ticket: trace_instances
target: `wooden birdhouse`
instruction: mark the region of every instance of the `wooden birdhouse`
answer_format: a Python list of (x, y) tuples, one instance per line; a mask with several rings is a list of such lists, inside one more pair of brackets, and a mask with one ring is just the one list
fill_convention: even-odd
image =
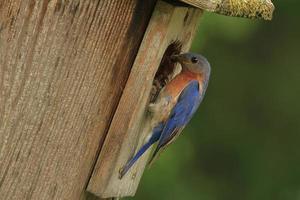
[(10, 0), (0, 2), (0, 199), (90, 199), (134, 196), (144, 170), (149, 152), (141, 158), (124, 178), (119, 179), (119, 170), (143, 143), (148, 133), (146, 129), (150, 117), (147, 113), (147, 106), (156, 96), (165, 83), (169, 81), (177, 70), (170, 60), (170, 55), (189, 50), (199, 21), (204, 11), (240, 17), (271, 19), (274, 8), (270, 0), (157, 0), (102, 0), (51, 0)]

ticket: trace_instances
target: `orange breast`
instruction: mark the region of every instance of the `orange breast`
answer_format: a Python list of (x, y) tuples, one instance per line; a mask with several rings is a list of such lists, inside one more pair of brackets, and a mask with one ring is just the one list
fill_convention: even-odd
[(188, 71), (184, 71), (180, 73), (166, 85), (166, 89), (165, 89), (169, 95), (170, 95), (174, 98), (178, 97), (183, 89), (185, 88), (190, 81), (194, 80), (198, 80), (199, 84), (199, 89), (201, 92), (202, 88), (202, 82), (203, 78), (202, 78), (201, 74), (195, 74)]

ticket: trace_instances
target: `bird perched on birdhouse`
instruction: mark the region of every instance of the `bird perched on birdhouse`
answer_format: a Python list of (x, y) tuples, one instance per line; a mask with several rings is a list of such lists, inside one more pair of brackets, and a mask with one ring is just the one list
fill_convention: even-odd
[(150, 159), (149, 164), (153, 161), (160, 151), (164, 149), (168, 145), (179, 135), (190, 120), (202, 101), (206, 91), (208, 84), (211, 70), (210, 65), (206, 58), (201, 55), (193, 53), (182, 53), (184, 54), (174, 55), (170, 58), (175, 62), (180, 63), (182, 68), (180, 73), (177, 75), (162, 89), (154, 103), (150, 103), (149, 110), (152, 115), (151, 125), (152, 129), (147, 141), (129, 161), (121, 168), (119, 176), (121, 179), (139, 158), (144, 154), (146, 150), (150, 148), (154, 143), (158, 142), (155, 150)]

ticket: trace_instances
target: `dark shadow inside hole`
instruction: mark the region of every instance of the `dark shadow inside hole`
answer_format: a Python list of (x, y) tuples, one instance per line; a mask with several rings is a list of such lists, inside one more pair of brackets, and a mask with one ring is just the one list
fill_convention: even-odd
[(176, 40), (171, 43), (166, 50), (164, 54), (159, 67), (155, 75), (151, 92), (150, 101), (150, 102), (154, 102), (162, 88), (172, 79), (175, 67), (175, 63), (171, 61), (171, 55), (175, 55), (180, 53), (181, 52), (182, 44), (179, 40)]

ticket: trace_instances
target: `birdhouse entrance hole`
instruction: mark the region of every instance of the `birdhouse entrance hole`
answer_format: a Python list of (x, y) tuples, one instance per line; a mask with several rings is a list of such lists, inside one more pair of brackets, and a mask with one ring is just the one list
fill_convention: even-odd
[(176, 63), (171, 60), (171, 56), (174, 55), (178, 54), (181, 52), (182, 44), (179, 40), (176, 40), (171, 43), (167, 48), (162, 58), (161, 62), (157, 71), (154, 78), (152, 89), (151, 88), (150, 102), (154, 102), (162, 88), (171, 80), (176, 73)]

